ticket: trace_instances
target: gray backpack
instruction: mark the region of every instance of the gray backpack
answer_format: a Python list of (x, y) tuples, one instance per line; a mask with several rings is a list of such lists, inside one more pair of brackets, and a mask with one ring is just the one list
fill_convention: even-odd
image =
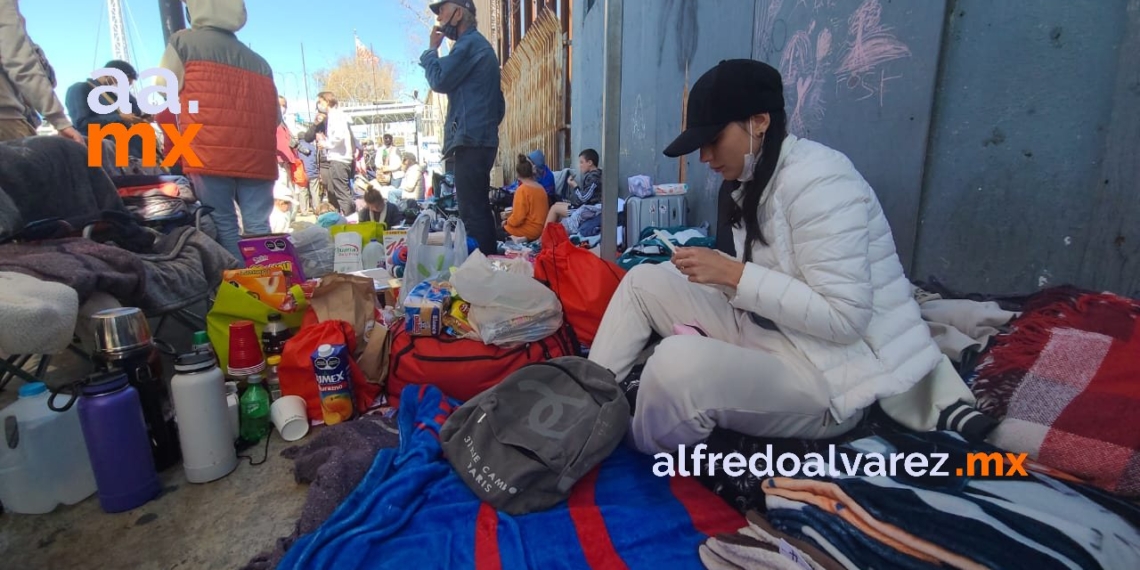
[(451, 414), (440, 433), (444, 454), (466, 484), (480, 499), (509, 514), (518, 515), (550, 508), (568, 497), (574, 484), (614, 451), (624, 437), (629, 421), (628, 402), (611, 372), (581, 357), (561, 357), (523, 367), (506, 377), (503, 382), (471, 399)]

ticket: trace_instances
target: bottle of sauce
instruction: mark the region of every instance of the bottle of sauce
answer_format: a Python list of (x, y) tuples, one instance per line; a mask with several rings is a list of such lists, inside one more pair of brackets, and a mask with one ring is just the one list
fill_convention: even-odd
[(293, 335), (282, 319), (282, 315), (278, 313), (269, 313), (267, 325), (264, 328), (261, 337), (263, 353), (267, 358), (273, 355), (282, 355), (285, 342)]

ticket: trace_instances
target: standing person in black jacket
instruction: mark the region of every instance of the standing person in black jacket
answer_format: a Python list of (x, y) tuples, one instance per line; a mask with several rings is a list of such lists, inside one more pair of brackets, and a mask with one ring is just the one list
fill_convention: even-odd
[(318, 112), (314, 120), (302, 136), (302, 140), (313, 145), (316, 150), (320, 190), (312, 195), (316, 201), (313, 205), (314, 211), (318, 208), (321, 201), (325, 201), (330, 184), (330, 174), (326, 151), (316, 141), (320, 138), (324, 138), (327, 131), (327, 117), (325, 113)]

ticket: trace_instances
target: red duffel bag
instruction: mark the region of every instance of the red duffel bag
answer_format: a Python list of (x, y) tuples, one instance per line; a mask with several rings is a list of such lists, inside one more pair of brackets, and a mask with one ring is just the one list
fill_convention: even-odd
[(534, 264), (534, 278), (552, 288), (562, 304), (566, 322), (571, 324), (579, 340), (587, 347), (591, 345), (607, 307), (625, 272), (613, 262), (604, 260), (588, 250), (574, 245), (570, 240), (562, 223), (548, 223), (542, 235), (542, 250), (537, 254)]
[[(320, 397), (316, 377), (311, 358), (313, 353), (323, 344), (347, 344), (349, 354), (355, 354), (356, 338), (352, 325), (343, 321), (331, 320), (303, 326), (297, 334), (286, 342), (278, 372), (282, 394), (301, 396), (305, 401), (309, 420), (323, 420)], [(381, 387), (377, 384), (370, 383), (354, 359), (349, 359), (349, 372), (352, 382), (354, 403), (358, 413), (369, 409), (380, 395)]]
[(502, 348), (475, 340), (440, 337), (413, 336), (406, 332), (404, 320), (400, 318), (391, 327), (392, 342), (386, 392), (390, 406), (398, 407), (400, 393), (409, 384), (434, 385), (448, 396), (465, 401), (500, 383), (506, 376), (525, 365), (558, 357), (578, 355), (578, 345), (571, 327), (564, 325), (558, 332), (542, 340), (510, 348)]

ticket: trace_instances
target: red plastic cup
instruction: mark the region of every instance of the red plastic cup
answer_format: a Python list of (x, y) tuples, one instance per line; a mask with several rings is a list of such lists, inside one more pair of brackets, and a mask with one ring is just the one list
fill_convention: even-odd
[(250, 321), (234, 321), (229, 328), (229, 357), (228, 366), (230, 370), (243, 371), (264, 366), (264, 357), (261, 349), (261, 345), (256, 333), (254, 323)]

